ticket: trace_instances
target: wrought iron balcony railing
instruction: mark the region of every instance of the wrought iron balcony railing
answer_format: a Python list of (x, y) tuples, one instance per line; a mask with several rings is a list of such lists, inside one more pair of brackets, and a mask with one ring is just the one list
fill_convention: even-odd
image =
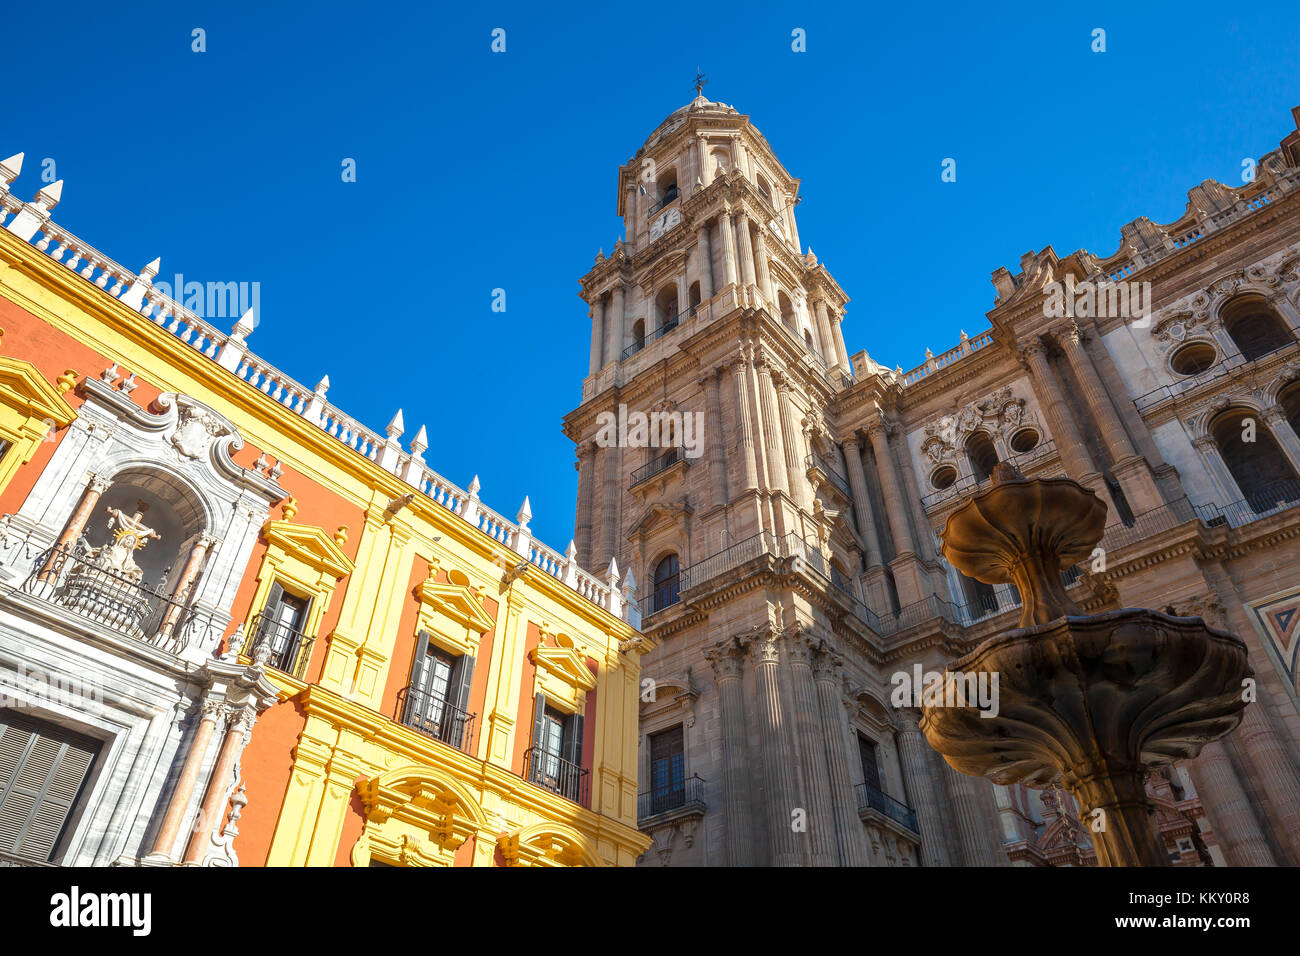
[(666, 319), (661, 325), (645, 336), (641, 340), (635, 341), (623, 351), (622, 358), (626, 359), (642, 350), (659, 338), (674, 330), (681, 322), (695, 314), (700, 306), (695, 305)]
[(248, 657), (256, 657), (263, 644), (268, 648), (267, 665), (296, 678), (303, 678), (315, 641), (314, 635), (305, 635), (302, 631), (263, 613), (255, 615), (242, 652)]
[(680, 575), (673, 575), (671, 578), (657, 583), (649, 598), (646, 614), (650, 615), (680, 602)]
[(904, 804), (884, 793), (870, 784), (865, 782), (857, 786), (858, 808), (860, 814), (870, 811), (875, 811), (899, 824), (919, 836), (919, 828), (915, 812)]
[(683, 449), (679, 446), (671, 446), (655, 456), (650, 462), (632, 472), (629, 483), (629, 489), (661, 473), (684, 459)]
[(542, 787), (584, 807), (590, 807), (589, 782), (589, 771), (539, 747), (531, 747), (525, 753), (524, 779)]
[(704, 798), (704, 780), (697, 775), (692, 776), (665, 786), (645, 791), (638, 795), (638, 819), (640, 823), (659, 815), (686, 808), (697, 809), (702, 814), (706, 809)]
[[(118, 572), (100, 559), (83, 537), (74, 544), (50, 547), (33, 556), (27, 542), (4, 538), (4, 552), (18, 551), (18, 559), (32, 559), (31, 570), (18, 589), (23, 593), (63, 609), (114, 632), (173, 653), (194, 643), (215, 644), (224, 630), (212, 613), (191, 606), (188, 594), (173, 595), (164, 587), (171, 569), (164, 570), (157, 585), (146, 585), (142, 575)], [(6, 564), (12, 555), (5, 553)]]
[(815, 469), (828, 478), (844, 495), (850, 502), (853, 498), (849, 481), (833, 467), (830, 462), (814, 451), (805, 458), (805, 469), (810, 471)]
[(403, 724), (467, 754), (473, 737), (473, 729), (476, 716), (458, 708), (441, 696), (427, 691), (414, 685), (409, 685), (397, 693), (397, 719)]
[(678, 188), (674, 185), (669, 188), (661, 199), (651, 205), (647, 212), (646, 217), (648, 219), (652, 218), (655, 214), (678, 198), (680, 194)]

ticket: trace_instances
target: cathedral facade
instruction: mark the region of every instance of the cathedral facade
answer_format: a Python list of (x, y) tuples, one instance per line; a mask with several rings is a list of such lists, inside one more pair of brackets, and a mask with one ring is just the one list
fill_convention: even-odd
[(1142, 217), (1122, 227), (1114, 254), (1027, 252), (1016, 271), (997, 269), (990, 328), (908, 372), (847, 351), (841, 329), (849, 296), (800, 239), (796, 218), (800, 187), (748, 116), (701, 96), (669, 116), (619, 171), (617, 201), (626, 236), (580, 280), (591, 318), (589, 373), (564, 429), (578, 447), (577, 560), (592, 570), (615, 564), (636, 582), (643, 632), (650, 641), (640, 699), (640, 829), (654, 839), (643, 865), (1093, 865), (1089, 827), (1066, 792), (996, 786), (953, 772), (917, 730), (917, 695), (927, 676), (986, 638), (1016, 625), (1020, 597), (1011, 585), (990, 586), (963, 576), (942, 559), (938, 538), (948, 514), (1007, 461), (1029, 477), (1067, 475), (1093, 489), (1110, 507), (1106, 536), (1092, 559), (1064, 572), (1071, 596), (1089, 612), (1137, 605), (1202, 617), (1247, 641), (1258, 695), (1237, 732), (1148, 782), (1150, 808), (1174, 865), (1300, 865), (1300, 373), (1300, 131), (1291, 131), (1240, 188), (1208, 180), (1190, 189), (1185, 214), (1166, 226)]

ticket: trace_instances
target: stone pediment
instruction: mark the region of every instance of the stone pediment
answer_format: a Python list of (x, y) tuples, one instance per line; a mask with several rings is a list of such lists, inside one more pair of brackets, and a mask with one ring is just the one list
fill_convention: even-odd
[(542, 642), (529, 653), (529, 659), (537, 667), (535, 691), (541, 691), (550, 699), (580, 713), (584, 711), (586, 694), (597, 686), (597, 678), (588, 667), (585, 656), (575, 647), (572, 639), (564, 634), (555, 635), (553, 645), (547, 645), (544, 632)]
[(442, 583), (429, 579), (421, 584), (419, 590), (421, 602), (470, 631), (481, 635), (495, 627), (495, 619), (486, 611), (468, 584)]
[(265, 540), (317, 571), (326, 573), (338, 579), (352, 573), (353, 563), (330, 536), (322, 528), (281, 520), (268, 522), (263, 529), (262, 534)]
[(64, 399), (57, 389), (48, 383), (33, 364), (14, 358), (0, 356), (0, 388), (9, 400), (7, 404), (27, 413), (31, 418), (52, 420), (61, 427), (68, 425), (77, 417), (77, 413)]
[(626, 537), (630, 540), (649, 534), (659, 524), (674, 524), (680, 519), (688, 517), (694, 511), (684, 499), (680, 504), (659, 501), (649, 504), (643, 511), (638, 519), (628, 530)]

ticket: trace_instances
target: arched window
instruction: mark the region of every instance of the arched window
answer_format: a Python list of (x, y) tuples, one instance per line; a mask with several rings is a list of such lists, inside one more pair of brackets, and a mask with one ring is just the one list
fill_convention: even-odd
[(965, 601), (970, 619), (977, 619), (997, 611), (999, 605), (994, 586), (967, 576), (963, 573), (958, 571), (964, 593)]
[(1285, 502), (1300, 500), (1300, 480), (1264, 422), (1252, 409), (1228, 409), (1211, 423), (1210, 432), (1228, 469), (1250, 507), (1257, 512), (1267, 511)]
[(658, 206), (662, 207), (672, 202), (678, 195), (677, 174), (675, 169), (670, 169), (660, 173), (657, 185), (659, 186)]
[(670, 553), (659, 561), (653, 575), (653, 589), (650, 614), (677, 603), (679, 598), (680, 570), (678, 556), (674, 553)]
[(645, 324), (643, 319), (637, 319), (633, 325), (632, 335), (634, 351), (638, 351), (644, 347), (645, 343)]
[(1295, 337), (1263, 296), (1248, 294), (1237, 297), (1220, 310), (1224, 328), (1247, 360), (1253, 361), (1295, 341)]
[(992, 476), (995, 467), (999, 461), (998, 453), (991, 439), (987, 433), (980, 431), (972, 434), (965, 445), (971, 468), (977, 482), (983, 482)]
[(771, 190), (765, 178), (761, 174), (758, 178), (758, 187), (760, 194), (769, 204), (773, 204), (772, 195)]
[(786, 327), (797, 334), (797, 321), (793, 305), (788, 295), (783, 291), (778, 290), (777, 295), (777, 301), (781, 316), (781, 320)]
[(697, 281), (690, 284), (688, 291), (688, 308), (693, 309), (697, 307), (701, 301), (701, 294), (700, 283)]
[(656, 327), (667, 330), (676, 327), (679, 309), (676, 285), (670, 285), (661, 290), (655, 298)]

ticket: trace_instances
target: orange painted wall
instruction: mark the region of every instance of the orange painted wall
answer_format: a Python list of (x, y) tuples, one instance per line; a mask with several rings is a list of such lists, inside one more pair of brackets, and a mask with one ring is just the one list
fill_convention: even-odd
[(541, 641), (540, 628), (530, 621), (527, 626), (522, 667), (519, 706), (516, 717), (516, 746), (512, 766), (513, 772), (520, 775), (524, 774), (525, 752), (532, 746), (533, 714), (535, 698), (533, 691), (536, 668), (529, 656)]
[(249, 801), (238, 823), (240, 832), (233, 843), (242, 866), (264, 865), (269, 854), (271, 841), (288, 786), (293, 762), (293, 750), (307, 721), (293, 700), (275, 704), (260, 716), (242, 756), (240, 764)]

